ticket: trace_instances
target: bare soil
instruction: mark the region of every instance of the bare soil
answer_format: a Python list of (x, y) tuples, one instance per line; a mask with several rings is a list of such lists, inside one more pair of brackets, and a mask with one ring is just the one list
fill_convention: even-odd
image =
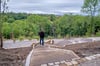
[(0, 49), (0, 66), (24, 66), (25, 62), (25, 60), (27, 56), (32, 49), (32, 47), (23, 47), (25, 48), (21, 48), (9, 49)]
[(71, 50), (75, 52), (78, 56), (83, 57), (90, 56), (96, 54), (100, 54), (100, 41), (96, 42), (92, 42), (84, 43), (69, 45), (66, 45), (66, 46), (61, 49), (64, 49)]
[[(27, 56), (32, 49), (32, 47), (24, 47), (26, 48), (22, 48), (10, 49), (0, 49), (0, 66), (24, 66), (25, 62), (25, 60)], [(96, 42), (92, 42), (77, 44), (67, 45), (64, 47), (60, 47), (61, 49), (65, 49), (74, 51), (75, 53), (81, 57), (89, 56), (92, 55), (96, 54), (100, 54), (100, 41)]]

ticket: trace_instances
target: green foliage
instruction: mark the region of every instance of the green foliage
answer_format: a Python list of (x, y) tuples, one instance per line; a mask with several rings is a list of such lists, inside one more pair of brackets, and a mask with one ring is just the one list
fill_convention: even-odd
[(91, 28), (87, 29), (86, 35), (87, 37), (91, 36), (91, 29), (89, 29)]
[(53, 37), (52, 36), (48, 36), (48, 39), (52, 39)]
[(19, 36), (18, 40), (19, 39), (21, 41), (25, 39), (25, 37), (23, 36)]
[(70, 38), (70, 35), (68, 34), (67, 33), (66, 38)]
[(56, 16), (52, 14), (51, 16), (50, 14), (50, 21), (55, 21), (56, 17)]
[(90, 27), (91, 33), (90, 32), (91, 35), (95, 34), (95, 26), (94, 21), (95, 23), (94, 16), (99, 13), (100, 7), (100, 0), (84, 0), (84, 3), (82, 7), (82, 12), (86, 13), (86, 14), (90, 15), (91, 19)]
[(100, 37), (100, 32), (99, 30), (96, 34), (97, 37)]
[(6, 39), (10, 38), (11, 31), (11, 27), (10, 26), (12, 25), (6, 22), (4, 22), (3, 25), (4, 26), (2, 30), (4, 38), (8, 38)]
[(96, 11), (97, 13), (100, 8), (99, 5), (100, 4), (100, 0), (84, 0), (84, 3), (82, 7), (82, 12), (83, 12), (87, 13), (91, 15), (95, 15)]
[(30, 40), (34, 39), (32, 37), (28, 37), (29, 41)]
[(59, 38), (59, 39), (63, 37), (60, 35), (58, 35), (57, 38)]
[[(90, 29), (91, 22), (89, 17), (87, 16), (78, 15), (68, 14), (62, 16), (50, 15), (38, 15), (38, 14), (36, 15), (32, 14), (28, 15), (30, 14), (25, 14), (26, 17), (24, 18), (15, 18), (17, 14), (18, 13), (13, 14), (15, 13), (9, 13), (6, 15), (6, 19), (9, 19), (4, 21), (6, 22), (3, 22), (3, 27), (2, 29), (4, 38), (12, 38), (10, 37), (12, 32), (15, 38), (19, 38), (21, 39), (24, 37), (22, 36), (27, 37), (29, 38), (27, 39), (31, 39), (30, 40), (34, 38), (37, 39), (39, 39), (38, 32), (39, 32), (41, 28), (42, 29), (45, 31), (45, 35), (47, 38), (58, 37), (56, 38), (68, 37), (66, 38), (77, 36), (77, 37), (80, 36), (92, 36), (90, 35), (91, 33), (91, 27)], [(100, 31), (100, 16), (98, 15), (99, 16), (94, 16), (94, 25), (95, 35), (96, 33), (99, 34), (96, 32)], [(24, 14), (21, 14), (20, 12), (20, 17), (23, 17)], [(19, 13), (18, 14), (19, 16)], [(7, 16), (8, 15), (10, 16)]]
[(39, 40), (39, 36), (33, 36), (33, 39), (35, 39)]

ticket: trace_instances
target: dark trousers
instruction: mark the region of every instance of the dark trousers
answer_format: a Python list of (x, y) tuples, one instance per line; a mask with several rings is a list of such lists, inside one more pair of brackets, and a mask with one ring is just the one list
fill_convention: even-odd
[(44, 38), (40, 38), (40, 45), (44, 45)]

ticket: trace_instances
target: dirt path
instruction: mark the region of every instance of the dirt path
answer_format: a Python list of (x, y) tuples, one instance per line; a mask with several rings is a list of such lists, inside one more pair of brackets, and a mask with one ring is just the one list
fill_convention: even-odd
[[(27, 56), (32, 49), (33, 48), (28, 46), (32, 46), (31, 45), (33, 41), (29, 42), (31, 41), (17, 42), (15, 44), (8, 41), (9, 42), (5, 42), (4, 46), (6, 49), (0, 49), (0, 66), (20, 66), (21, 65), (22, 66), (24, 63)], [(88, 38), (89, 43), (88, 41), (87, 43), (77, 43), (77, 42), (78, 40), (87, 41), (87, 39), (83, 38), (85, 39), (82, 38), (78, 39), (80, 38), (75, 39), (77, 38), (71, 39), (70, 42), (67, 40), (62, 39), (58, 40), (60, 39), (55, 39), (55, 41), (56, 41), (54, 45), (58, 46), (59, 44), (59, 48), (62, 49), (72, 50), (73, 51), (81, 57), (89, 56), (92, 55), (96, 54), (100, 54), (100, 40), (99, 42), (100, 38), (100, 37), (98, 38), (99, 37), (95, 38)], [(68, 43), (73, 43), (73, 42), (71, 42), (72, 41), (73, 40), (75, 43), (76, 41), (76, 44), (70, 44)], [(90, 39), (97, 41), (95, 42), (90, 42), (91, 41)], [(61, 45), (66, 45), (64, 47)], [(8, 47), (10, 49), (7, 49)]]
[(31, 50), (33, 48), (29, 47), (25, 47), (23, 48), (9, 49), (0, 49), (0, 66), (23, 66), (25, 62), (25, 60), (27, 56)]
[(98, 42), (93, 42), (83, 43), (70, 45), (67, 45), (61, 49), (73, 50), (71, 51), (73, 51), (81, 57), (90, 56), (96, 54), (100, 54), (100, 41), (96, 41)]

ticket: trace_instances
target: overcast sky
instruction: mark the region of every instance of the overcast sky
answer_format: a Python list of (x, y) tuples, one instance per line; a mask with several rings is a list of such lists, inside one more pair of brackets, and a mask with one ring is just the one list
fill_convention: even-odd
[(8, 4), (9, 7), (9, 11), (16, 12), (24, 12), (29, 13), (42, 14), (40, 13), (45, 14), (60, 14), (71, 13), (75, 13), (80, 14), (81, 7), (83, 4), (83, 0), (10, 0)]

